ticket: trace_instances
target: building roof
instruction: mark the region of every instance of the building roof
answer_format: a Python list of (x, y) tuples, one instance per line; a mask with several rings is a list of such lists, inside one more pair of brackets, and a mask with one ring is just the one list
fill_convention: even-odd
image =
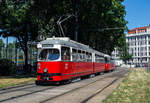
[(131, 30), (129, 30), (128, 34), (136, 34), (138, 31), (138, 33), (143, 32), (147, 32), (147, 28), (150, 28), (150, 26), (143, 26), (145, 27), (141, 27), (135, 28)]

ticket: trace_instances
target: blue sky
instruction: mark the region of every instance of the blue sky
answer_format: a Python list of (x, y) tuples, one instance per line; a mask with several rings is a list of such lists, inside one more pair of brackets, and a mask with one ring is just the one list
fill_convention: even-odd
[(127, 26), (128, 26), (129, 29), (132, 29), (138, 27), (146, 26), (150, 24), (150, 0), (125, 0), (123, 4), (125, 5), (126, 9), (126, 19), (128, 22)]
[[(16, 40), (14, 37), (9, 37), (8, 39), (9, 43), (11, 43)], [(6, 38), (4, 38), (3, 39), (0, 35), (0, 40), (2, 38), (3, 40), (4, 43), (6, 43)]]

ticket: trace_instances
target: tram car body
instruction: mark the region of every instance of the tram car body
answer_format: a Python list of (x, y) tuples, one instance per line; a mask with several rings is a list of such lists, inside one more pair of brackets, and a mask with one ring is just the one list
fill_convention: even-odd
[[(77, 77), (83, 77), (92, 74), (106, 71), (115, 69), (110, 65), (115, 65), (109, 61), (110, 56), (104, 54), (100, 52), (94, 50), (83, 44), (73, 41), (68, 38), (47, 38), (46, 40), (39, 42), (37, 46), (38, 50), (38, 59), (37, 74), (37, 78), (36, 83), (39, 84), (43, 82), (57, 82), (70, 80)], [(107, 59), (107, 64), (106, 62)]]
[(114, 60), (108, 55), (105, 55), (105, 71), (113, 71), (115, 68)]

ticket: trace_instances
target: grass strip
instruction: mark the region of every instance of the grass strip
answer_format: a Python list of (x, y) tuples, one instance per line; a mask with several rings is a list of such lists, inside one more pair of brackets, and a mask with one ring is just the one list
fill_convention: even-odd
[(123, 81), (112, 94), (107, 97), (103, 102), (104, 103), (150, 103), (150, 71), (149, 71), (145, 69), (132, 69), (130, 73), (128, 75)]
[(0, 77), (0, 88), (6, 88), (18, 85), (28, 84), (31, 83), (35, 83), (33, 82), (37, 79), (34, 77)]

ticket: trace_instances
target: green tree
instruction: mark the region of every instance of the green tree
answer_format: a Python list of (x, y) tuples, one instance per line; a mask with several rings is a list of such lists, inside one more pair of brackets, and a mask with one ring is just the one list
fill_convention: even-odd
[(2, 59), (5, 55), (4, 54), (4, 50), (5, 44), (1, 38), (0, 40), (0, 59)]
[(32, 14), (32, 5), (35, 3), (32, 0), (28, 1), (27, 0), (24, 2), (20, 2), (16, 0), (4, 0), (0, 1), (1, 8), (0, 23), (0, 28), (3, 30), (2, 35), (5, 37), (9, 36), (13, 36), (17, 38), (19, 42), (20, 46), (24, 53), (25, 57), (25, 63), (27, 69), (28, 59), (28, 41), (32, 41), (36, 39), (37, 35), (37, 22), (35, 18)]
[[(80, 25), (84, 25), (83, 26), (82, 30), (81, 28), (82, 34), (80, 34), (84, 36), (81, 36), (86, 38), (81, 38), (83, 41), (87, 41), (87, 44), (91, 45), (93, 47), (98, 50), (106, 53), (110, 55), (114, 48), (114, 47), (118, 45), (118, 41), (122, 34), (123, 34), (126, 27), (126, 23), (127, 23), (124, 18), (125, 14), (125, 8), (122, 4), (123, 0), (96, 0), (92, 1), (88, 0), (86, 4), (82, 4), (85, 6), (81, 9), (83, 11), (81, 12), (88, 11), (88, 13), (83, 15), (82, 14), (83, 21), (82, 19), (83, 23)], [(91, 29), (89, 33), (83, 31)], [(88, 41), (84, 39), (88, 39), (90, 41)], [(84, 29), (85, 25), (87, 27)], [(119, 29), (114, 29), (117, 27)], [(95, 32), (92, 31), (96, 30), (95, 31)], [(111, 28), (113, 29), (108, 29)], [(87, 5), (89, 6), (86, 6)]]
[(9, 43), (8, 46), (8, 59), (13, 60), (11, 61), (15, 61), (15, 55), (16, 57), (15, 52), (15, 42), (11, 43)]
[(127, 43), (126, 42), (125, 35), (122, 35), (119, 41), (118, 50), (119, 50), (119, 54), (122, 60), (126, 63), (127, 61), (132, 59), (132, 55), (130, 54), (129, 53), (129, 48)]
[[(78, 22), (76, 25), (75, 21), (75, 17), (69, 18), (66, 22), (62, 23), (65, 34), (65, 36), (69, 37), (74, 40), (75, 40), (75, 33), (74, 35), (75, 28), (78, 24), (78, 41), (85, 44), (89, 45), (95, 49), (96, 49), (105, 53), (109, 54), (113, 51), (114, 47), (118, 46), (118, 41), (121, 36), (126, 28), (126, 20), (124, 19), (125, 15), (125, 8), (123, 4), (121, 3), (125, 0), (62, 0), (64, 1), (56, 0), (36, 0), (35, 3), (36, 10), (39, 11), (38, 14), (39, 17), (43, 23), (42, 29), (48, 32), (50, 32), (49, 31), (45, 25), (54, 25), (52, 26), (56, 28), (55, 29), (51, 29), (49, 30), (53, 30), (49, 36), (54, 36), (52, 35), (58, 36), (62, 36), (58, 33), (58, 29), (56, 23), (56, 22), (61, 16), (66, 15), (73, 14), (76, 9), (77, 13)], [(108, 29), (111, 28), (113, 29)], [(57, 33), (54, 32), (56, 31)]]
[(1, 38), (0, 40), (0, 47), (4, 47), (5, 45), (5, 44)]
[[(124, 19), (125, 15), (125, 8), (123, 4), (121, 3), (125, 0), (33, 0), (25, 0), (25, 2), (18, 2), (18, 0), (0, 0), (0, 27), (4, 32), (2, 33), (6, 36), (13, 36), (17, 37), (21, 47), (24, 52), (25, 56), (25, 64), (28, 64), (28, 44), (27, 46), (28, 41), (34, 41), (38, 35), (43, 35), (46, 37), (58, 36), (62, 36), (63, 35), (59, 34), (59, 30), (58, 26), (56, 22), (58, 21), (60, 17), (65, 18), (65, 16), (72, 14), (74, 15), (66, 21), (62, 23), (63, 28), (65, 33), (65, 36), (69, 37), (74, 40), (75, 40), (75, 30), (78, 30), (78, 42), (80, 42), (89, 45), (95, 49), (103, 52), (109, 54), (113, 51), (114, 47), (118, 46), (119, 44), (118, 42), (123, 33), (126, 28), (126, 20)], [(115, 28), (117, 27), (119, 29), (108, 29), (111, 28)], [(78, 22), (75, 21), (78, 20)]]

